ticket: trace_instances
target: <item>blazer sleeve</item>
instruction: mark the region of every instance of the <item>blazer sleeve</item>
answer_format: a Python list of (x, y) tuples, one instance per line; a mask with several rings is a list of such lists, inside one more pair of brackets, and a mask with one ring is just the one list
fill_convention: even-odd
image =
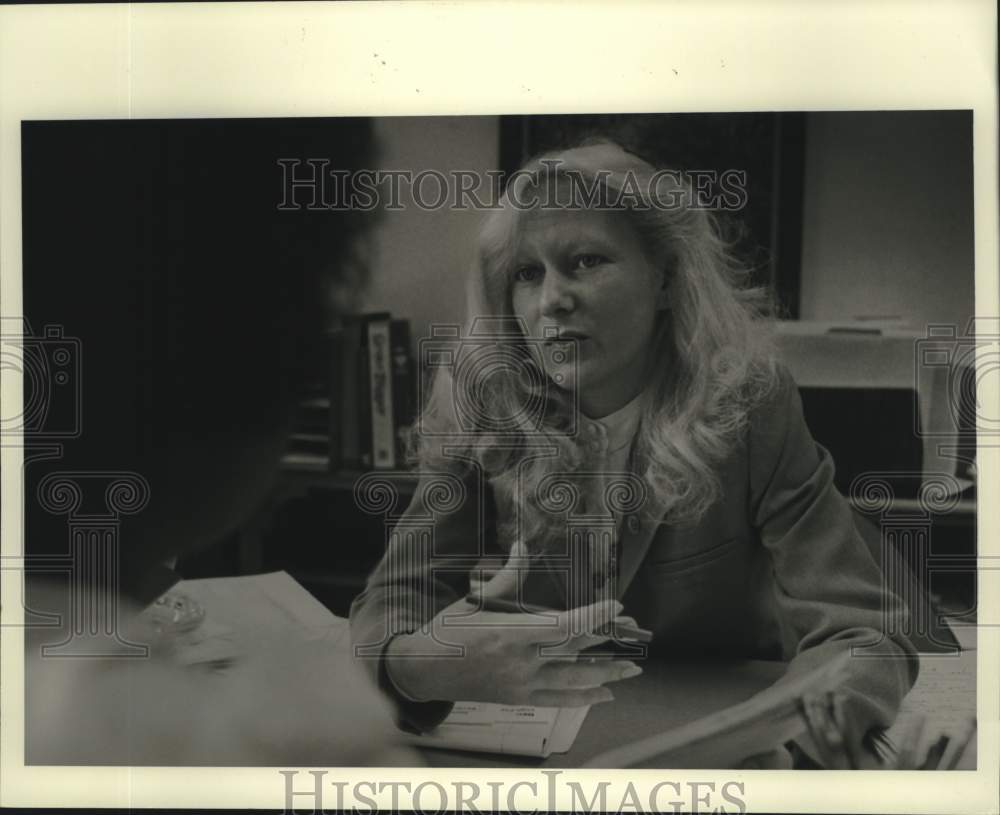
[[(790, 659), (787, 680), (815, 668), (845, 650), (852, 649), (845, 690), (849, 712), (862, 736), (874, 727), (887, 727), (893, 722), (903, 697), (916, 679), (919, 663), (914, 646), (900, 632), (908, 610), (900, 599), (885, 588), (882, 573), (857, 530), (851, 508), (834, 484), (834, 464), (828, 452), (813, 440), (805, 422), (797, 388), (789, 372), (780, 369), (777, 389), (754, 413), (748, 434), (751, 516), (772, 561), (774, 594), (786, 657)], [(807, 738), (800, 745), (814, 753)]]
[(443, 609), (468, 592), (469, 561), (476, 559), (484, 528), (480, 479), (471, 471), (457, 466), (448, 472), (422, 475), (410, 504), (396, 523), (385, 554), (369, 578), (363, 592), (354, 599), (350, 611), (351, 638), (355, 657), (396, 705), (399, 723), (410, 730), (423, 731), (436, 726), (450, 713), (454, 703), (446, 701), (417, 702), (405, 697), (394, 684), (386, 669), (385, 652), (394, 637), (416, 631)]

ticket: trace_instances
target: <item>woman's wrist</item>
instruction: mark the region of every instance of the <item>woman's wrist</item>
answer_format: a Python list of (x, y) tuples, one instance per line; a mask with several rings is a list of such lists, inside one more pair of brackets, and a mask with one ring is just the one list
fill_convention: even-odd
[(396, 691), (408, 701), (417, 702), (423, 702), (431, 700), (421, 693), (414, 680), (419, 676), (419, 672), (412, 670), (420, 660), (412, 658), (410, 646), (413, 642), (413, 635), (402, 634), (393, 638), (386, 648), (384, 657), (386, 674)]

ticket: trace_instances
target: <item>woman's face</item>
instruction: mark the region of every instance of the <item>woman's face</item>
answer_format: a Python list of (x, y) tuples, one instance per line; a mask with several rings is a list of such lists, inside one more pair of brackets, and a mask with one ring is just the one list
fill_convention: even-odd
[[(513, 313), (522, 319), (529, 338), (544, 341), (539, 349), (546, 372), (558, 386), (577, 390), (581, 410), (592, 418), (600, 418), (620, 408), (640, 392), (648, 364), (658, 313), (667, 305), (664, 274), (653, 266), (626, 215), (620, 212), (593, 210), (537, 210), (524, 214), (513, 269), (511, 292)], [(550, 338), (553, 331), (573, 341), (563, 342)]]

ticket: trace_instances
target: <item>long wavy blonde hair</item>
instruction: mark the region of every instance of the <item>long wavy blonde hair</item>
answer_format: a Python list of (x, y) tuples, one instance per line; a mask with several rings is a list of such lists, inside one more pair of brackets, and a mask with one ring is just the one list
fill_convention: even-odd
[[(514, 316), (511, 299), (513, 255), (523, 219), (531, 215), (524, 202), (569, 175), (605, 196), (600, 200), (618, 202), (622, 217), (628, 218), (647, 253), (667, 274), (669, 308), (658, 315), (651, 366), (641, 398), (641, 418), (631, 454), (631, 466), (664, 514), (651, 520), (678, 524), (698, 521), (720, 496), (718, 466), (740, 441), (750, 414), (776, 383), (775, 355), (768, 320), (773, 308), (770, 291), (748, 286), (748, 271), (736, 262), (713, 217), (697, 201), (683, 173), (663, 173), (613, 142), (601, 140), (531, 160), (511, 180), (497, 210), (488, 213), (480, 233), (477, 257), (468, 280), (468, 319), (450, 362), (437, 368), (410, 447), (424, 472), (453, 468), (457, 459), (479, 467), (492, 486), (499, 513), (499, 538), (508, 545), (517, 538), (532, 552), (545, 552), (562, 537), (566, 522), (542, 493), (555, 484), (573, 484), (573, 474), (587, 471), (587, 457), (576, 433), (575, 395), (556, 386), (543, 371)], [(576, 491), (585, 501), (597, 499), (583, 488)]]

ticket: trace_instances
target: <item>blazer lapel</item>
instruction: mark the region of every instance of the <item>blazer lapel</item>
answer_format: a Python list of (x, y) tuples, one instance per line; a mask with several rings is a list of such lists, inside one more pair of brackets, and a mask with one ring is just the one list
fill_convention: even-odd
[[(666, 501), (648, 487), (643, 505), (624, 517), (619, 532), (621, 542), (616, 594), (619, 601), (623, 599), (648, 551), (653, 540), (658, 533), (671, 534), (670, 527), (661, 523), (666, 510)], [(633, 449), (629, 464), (631, 471), (637, 474), (645, 473), (646, 465), (644, 457)]]
[[(615, 595), (619, 601), (623, 599), (648, 551), (653, 539), (659, 534), (672, 535), (672, 527), (661, 523), (666, 510), (666, 502), (648, 488), (644, 505), (623, 517), (619, 529), (620, 555), (616, 580)], [(556, 575), (551, 568), (546, 568), (529, 574), (525, 588), (525, 594), (536, 602), (548, 600), (540, 604), (566, 608), (566, 596), (565, 577)], [(630, 455), (630, 471), (637, 474), (645, 469), (636, 467), (634, 461)]]
[(621, 551), (617, 580), (616, 595), (619, 600), (623, 598), (644, 559), (653, 540), (658, 533), (669, 534), (670, 527), (661, 523), (666, 507), (664, 502), (650, 492), (644, 506), (623, 518), (620, 531)]

